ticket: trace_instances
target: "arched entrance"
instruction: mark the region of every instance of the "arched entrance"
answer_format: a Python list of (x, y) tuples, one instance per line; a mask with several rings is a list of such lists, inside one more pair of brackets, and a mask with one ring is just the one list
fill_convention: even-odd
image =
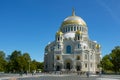
[(66, 63), (66, 69), (69, 70), (71, 69), (70, 63), (68, 63), (70, 62)]
[(76, 70), (79, 71), (81, 71), (81, 66), (79, 64), (77, 67), (76, 65)]
[(76, 64), (76, 69), (77, 71), (81, 71), (81, 64), (82, 63), (78, 62)]
[(56, 65), (56, 71), (61, 71), (62, 65), (60, 62), (57, 62)]
[(66, 58), (64, 62), (64, 69), (66, 69), (66, 71), (70, 71), (72, 69), (72, 65), (73, 63), (71, 58)]
[(60, 66), (58, 64), (56, 67), (56, 71), (60, 71)]

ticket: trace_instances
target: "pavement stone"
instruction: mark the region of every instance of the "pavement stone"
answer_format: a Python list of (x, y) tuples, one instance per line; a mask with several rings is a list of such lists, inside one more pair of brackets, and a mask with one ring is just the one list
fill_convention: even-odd
[(63, 75), (55, 74), (45, 74), (33, 75), (29, 74), (29, 75), (18, 76), (8, 77), (0, 78), (0, 80), (120, 80), (120, 75), (102, 75), (101, 77), (97, 75), (92, 75), (88, 78), (87, 79), (86, 75), (82, 75), (68, 74), (61, 74)]

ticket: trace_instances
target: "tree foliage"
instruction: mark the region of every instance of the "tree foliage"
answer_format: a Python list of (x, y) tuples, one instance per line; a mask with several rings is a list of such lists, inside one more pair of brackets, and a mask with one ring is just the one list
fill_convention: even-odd
[(0, 72), (3, 71), (5, 71), (5, 67), (7, 63), (5, 59), (5, 53), (2, 51), (0, 51)]
[(113, 66), (113, 71), (118, 72), (120, 71), (120, 46), (116, 46), (118, 47), (115, 47), (115, 50), (114, 48), (110, 54), (110, 61), (112, 62)]
[(31, 58), (29, 54), (30, 53), (23, 53), (22, 55), (21, 51), (18, 51), (16, 50), (12, 52), (10, 56), (9, 54), (6, 58), (5, 55), (6, 54), (2, 51), (0, 51), (0, 71), (9, 72), (16, 73), (29, 71), (30, 69), (30, 71), (35, 70), (37, 71), (39, 69), (43, 69), (43, 63), (41, 66), (41, 63), (36, 61), (37, 60), (31, 60)]
[(113, 65), (109, 58), (111, 56), (107, 55), (103, 57), (102, 62), (102, 68), (105, 70), (111, 70), (113, 66)]
[(120, 72), (120, 46), (116, 46), (111, 52), (109, 55), (105, 55), (103, 58), (101, 63), (102, 65), (103, 70), (109, 70), (113, 71), (117, 73), (118, 72)]

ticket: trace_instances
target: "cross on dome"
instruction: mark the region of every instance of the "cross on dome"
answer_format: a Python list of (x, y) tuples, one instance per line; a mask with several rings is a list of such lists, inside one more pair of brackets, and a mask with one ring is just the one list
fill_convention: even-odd
[(73, 7), (72, 12), (72, 16), (75, 16), (75, 11)]

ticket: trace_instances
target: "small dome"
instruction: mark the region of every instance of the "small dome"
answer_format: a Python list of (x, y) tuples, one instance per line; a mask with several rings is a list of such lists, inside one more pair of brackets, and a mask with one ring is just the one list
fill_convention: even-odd
[(57, 35), (61, 35), (64, 34), (60, 31), (59, 31), (55, 34)]
[(75, 12), (73, 10), (72, 15), (73, 16), (70, 16), (64, 19), (63, 24), (62, 22), (62, 26), (69, 24), (77, 24), (81, 25), (86, 26), (86, 22), (80, 17), (75, 15)]
[(96, 48), (99, 49), (100, 47), (100, 45), (98, 44), (96, 44)]
[(77, 33), (75, 34), (81, 34), (83, 33), (79, 30), (75, 32)]

